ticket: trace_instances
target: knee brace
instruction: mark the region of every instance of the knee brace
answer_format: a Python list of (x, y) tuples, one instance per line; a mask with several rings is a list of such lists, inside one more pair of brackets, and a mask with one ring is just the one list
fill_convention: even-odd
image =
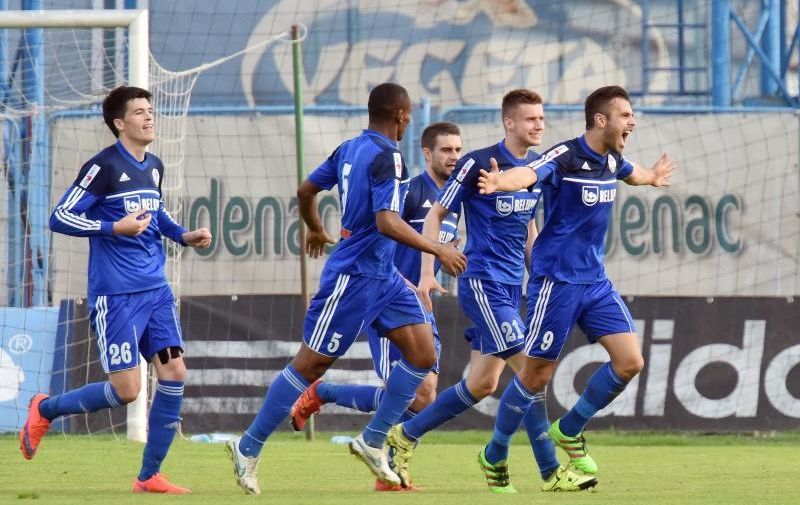
[(160, 361), (163, 366), (167, 364), (171, 358), (176, 358), (180, 357), (183, 353), (183, 349), (178, 346), (171, 346), (161, 350), (157, 353)]

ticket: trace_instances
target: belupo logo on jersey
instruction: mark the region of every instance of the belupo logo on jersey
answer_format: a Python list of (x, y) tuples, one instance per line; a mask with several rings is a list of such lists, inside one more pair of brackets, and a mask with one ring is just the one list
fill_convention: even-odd
[(132, 195), (124, 197), (124, 205), (127, 213), (135, 213), (143, 208), (149, 211), (158, 211), (160, 200), (156, 198), (145, 198), (138, 195)]
[(594, 205), (598, 202), (599, 198), (599, 190), (598, 186), (582, 186), (582, 200), (585, 205), (590, 206)]
[(141, 201), (139, 195), (135, 195), (131, 196), (124, 197), (124, 202), (125, 210), (128, 214), (138, 212), (141, 208)]
[(499, 214), (503, 216), (507, 216), (513, 211), (514, 207), (514, 197), (507, 195), (497, 197), (496, 202), (496, 209)]

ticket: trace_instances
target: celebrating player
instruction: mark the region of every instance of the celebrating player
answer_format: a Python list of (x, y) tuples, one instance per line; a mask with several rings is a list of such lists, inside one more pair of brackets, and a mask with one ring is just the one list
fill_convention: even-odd
[[(401, 216), (411, 227), (420, 233), (425, 217), (461, 155), (462, 146), (459, 127), (449, 122), (438, 122), (425, 127), (421, 137), (421, 146), (426, 165), (425, 171), (411, 180)], [(334, 402), (341, 406), (368, 412), (376, 410), (385, 392), (384, 388), (367, 385), (335, 384), (317, 380), (301, 396), (293, 406), (291, 412), (292, 424), (295, 430), (302, 430), (308, 418), (319, 410), (324, 403)], [(367, 334), (376, 373), (385, 383), (394, 365), (402, 358), (399, 348), (373, 327), (367, 327)], [(431, 311), (430, 315), (436, 348), (437, 361), (432, 370), (418, 388), (414, 399), (400, 421), (409, 419), (435, 400), (438, 372), (438, 359), (440, 352), (440, 339)], [(399, 272), (415, 286), (419, 280), (421, 253), (416, 249), (400, 244), (395, 251), (394, 262)], [(445, 244), (457, 239), (459, 215), (458, 211), (448, 214), (443, 224), (445, 228), (439, 235), (439, 242)], [(377, 480), (376, 490), (397, 490), (400, 486), (390, 487)]]
[(139, 368), (140, 355), (155, 366), (158, 382), (149, 413), (147, 438), (141, 470), (134, 483), (133, 492), (185, 494), (191, 490), (170, 483), (159, 471), (179, 425), (186, 369), (182, 355), (184, 346), (173, 295), (164, 272), (165, 255), (162, 243), (162, 235), (184, 246), (207, 248), (211, 242), (211, 233), (204, 228), (188, 232), (174, 221), (164, 206), (161, 187), (165, 169), (160, 159), (145, 151), (155, 136), (150, 92), (140, 88), (123, 86), (113, 90), (103, 102), (103, 119), (118, 141), (98, 153), (84, 165), (74, 183), (62, 197), (49, 219), (52, 231), (79, 237), (89, 237), (90, 247), (88, 285), (91, 324), (97, 335), (101, 363), (109, 381), (90, 384), (53, 398), (39, 392), (31, 399), (27, 419), (20, 434), (20, 448), (25, 459), (33, 458), (52, 420), (63, 415), (83, 413), (121, 406), (136, 400), (141, 384)]
[[(466, 219), (468, 268), (458, 280), (459, 305), (475, 325), (464, 332), (473, 349), (467, 378), (445, 390), (434, 402), (412, 419), (392, 428), (388, 440), (394, 454), (393, 460), (399, 476), (407, 486), (410, 481), (409, 462), (419, 439), (426, 433), (463, 412), (494, 391), (507, 361), (515, 369), (520, 369), (523, 360), (524, 324), (519, 314), (527, 253), (536, 233), (533, 218), (540, 189), (488, 196), (479, 194), (477, 184), (480, 166), (488, 166), (489, 158), (495, 158), (503, 169), (533, 162), (539, 155), (529, 149), (540, 144), (544, 128), (544, 115), (541, 96), (527, 89), (515, 89), (506, 94), (501, 105), (505, 138), (497, 144), (468, 153), (458, 163), (425, 220), (423, 234), (430, 238), (439, 236), (442, 221), (452, 212), (460, 209), (463, 202)], [(545, 436), (549, 423), (544, 402), (544, 395), (540, 395), (533, 408), (528, 409), (525, 420), (534, 454), (545, 482), (543, 490), (577, 490), (592, 486), (597, 482), (594, 478), (577, 475), (569, 469), (560, 467), (553, 445)], [(491, 492), (514, 493), (504, 464), (487, 465), (481, 454), (480, 459)], [(434, 277), (433, 258), (423, 254), (419, 292), (430, 309), (430, 289), (439, 289)]]
[(383, 447), (389, 428), (400, 419), (435, 362), (434, 342), (429, 319), (416, 294), (397, 271), (393, 261), (396, 242), (436, 255), (446, 270), (456, 275), (466, 268), (466, 258), (451, 245), (443, 245), (420, 235), (401, 218), (403, 202), (408, 188), (407, 170), (396, 144), (402, 137), (410, 120), (411, 102), (405, 88), (386, 82), (373, 89), (368, 100), (369, 126), (360, 135), (343, 143), (298, 188), (299, 210), (308, 228), (305, 249), (313, 257), (321, 256), (326, 244), (334, 243), (323, 227), (317, 210), (316, 194), (337, 184), (342, 208), (341, 240), (327, 260), (318, 291), (312, 300), (304, 324), (304, 342), (295, 357), (271, 384), (259, 413), (240, 439), (228, 443), (238, 483), (247, 493), (258, 494), (257, 466), (264, 443), (307, 387), (319, 378), (352, 344), (365, 327), (371, 326), (388, 337), (402, 352), (402, 357), (388, 376), (382, 401), (368, 425), (350, 444), (350, 451), (364, 462), (377, 478), (388, 485), (400, 485), (400, 479), (390, 467)]
[(643, 367), (643, 359), (633, 320), (624, 302), (607, 277), (603, 265), (605, 235), (616, 194), (617, 179), (633, 185), (669, 186), (675, 163), (668, 155), (662, 155), (650, 170), (628, 161), (621, 154), (635, 125), (634, 115), (627, 92), (617, 85), (598, 88), (585, 101), (586, 131), (584, 135), (557, 145), (532, 164), (499, 172), (499, 162), (491, 161), (492, 172), (481, 171), (479, 185), (481, 194), (488, 195), (496, 191), (514, 191), (539, 183), (547, 204), (545, 224), (533, 247), (533, 261), (528, 287), (526, 353), (525, 364), (502, 395), (492, 439), (484, 450), (488, 464), (507, 461), (509, 441), (523, 419), (522, 413), (541, 395), (551, 378), (568, 335), (576, 322), (590, 341), (601, 343), (611, 358), (593, 374), (575, 406), (548, 428), (550, 438), (566, 451), (575, 467), (590, 475), (597, 473), (597, 465), (587, 452), (583, 432), (588, 420), (618, 396)]

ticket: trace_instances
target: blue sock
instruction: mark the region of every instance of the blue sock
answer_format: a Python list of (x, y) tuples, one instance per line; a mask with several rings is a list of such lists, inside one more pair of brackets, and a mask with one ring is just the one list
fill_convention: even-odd
[(148, 430), (147, 441), (144, 449), (142, 465), (138, 479), (143, 482), (159, 471), (161, 464), (166, 456), (180, 422), (180, 412), (185, 384), (181, 381), (158, 380), (158, 385), (151, 404), (148, 421)]
[(494, 464), (508, 459), (509, 446), (513, 435), (519, 427), (530, 406), (535, 399), (535, 393), (528, 391), (516, 375), (506, 388), (500, 400), (492, 438), (485, 450), (485, 455), (488, 462)]
[(457, 416), (478, 402), (469, 391), (466, 385), (467, 381), (463, 380), (450, 387), (437, 396), (435, 401), (416, 415), (413, 419), (403, 424), (404, 434), (411, 440), (416, 441), (426, 433), (441, 425), (445, 422)]
[(266, 440), (279, 424), (287, 417), (291, 407), (310, 384), (290, 365), (287, 365), (270, 386), (260, 410), (255, 418), (243, 435), (239, 444), (239, 448), (242, 454), (249, 457), (257, 457), (260, 453)]
[(94, 412), (101, 409), (118, 407), (124, 404), (111, 384), (107, 381), (88, 384), (82, 387), (60, 395), (50, 397), (42, 401), (39, 406), (40, 414), (49, 420), (64, 415)]
[(382, 447), (391, 426), (398, 422), (413, 400), (417, 389), (430, 370), (415, 367), (402, 358), (396, 364), (390, 373), (383, 398), (374, 415), (364, 430), (363, 437), (366, 443), (372, 447)]
[(547, 433), (550, 423), (548, 418), (545, 400), (545, 392), (535, 393), (533, 402), (523, 417), (523, 422), (526, 428), (535, 459), (543, 480), (547, 480), (560, 465), (556, 455), (555, 446), (549, 437)]
[(338, 405), (363, 412), (372, 412), (376, 410), (382, 399), (385, 391), (382, 387), (362, 385), (340, 384), (333, 384), (325, 382), (321, 382), (317, 388), (317, 395), (326, 403), (334, 402)]
[(597, 412), (611, 403), (625, 388), (627, 384), (614, 371), (609, 361), (602, 366), (591, 376), (585, 389), (575, 405), (561, 418), (559, 426), (563, 434), (572, 437), (576, 436), (583, 431), (590, 418)]
[(415, 418), (418, 413), (410, 410), (411, 409), (405, 409), (407, 410), (403, 413), (398, 421), (398, 423), (404, 423), (411, 420)]
[[(338, 405), (367, 413), (376, 411), (385, 393), (385, 388), (376, 386), (356, 385), (343, 385), (321, 382), (317, 389), (317, 394), (324, 403), (334, 402)], [(398, 422), (402, 423), (413, 418), (417, 414), (407, 409), (402, 415)]]

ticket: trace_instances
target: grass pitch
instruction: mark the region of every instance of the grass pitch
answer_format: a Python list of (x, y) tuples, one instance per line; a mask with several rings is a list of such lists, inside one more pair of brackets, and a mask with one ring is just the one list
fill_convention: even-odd
[(349, 454), (346, 446), (330, 444), (331, 433), (319, 433), (315, 442), (306, 442), (301, 434), (278, 433), (266, 446), (260, 467), (261, 497), (245, 496), (232, 477), (232, 468), (222, 444), (200, 444), (182, 440), (176, 441), (162, 469), (175, 483), (193, 488), (192, 496), (141, 496), (130, 493), (139, 465), (143, 445), (108, 436), (47, 436), (34, 461), (25, 461), (19, 453), (17, 437), (0, 435), (0, 503), (116, 504), (137, 503), (181, 503), (225, 505), (240, 503), (368, 505), (372, 504), (459, 505), (491, 503), (518, 504), (678, 504), (683, 505), (798, 504), (796, 492), (797, 451), (800, 447), (800, 432), (766, 437), (718, 435), (678, 435), (610, 433), (587, 433), (590, 449), (600, 468), (596, 492), (546, 494), (539, 491), (540, 481), (524, 433), (517, 436), (511, 450), (510, 466), (512, 481), (520, 494), (496, 496), (489, 493), (476, 462), (477, 452), (488, 439), (488, 432), (435, 432), (428, 435), (416, 453), (411, 472), (422, 491), (398, 493), (377, 493), (371, 490), (374, 481), (365, 466)]

